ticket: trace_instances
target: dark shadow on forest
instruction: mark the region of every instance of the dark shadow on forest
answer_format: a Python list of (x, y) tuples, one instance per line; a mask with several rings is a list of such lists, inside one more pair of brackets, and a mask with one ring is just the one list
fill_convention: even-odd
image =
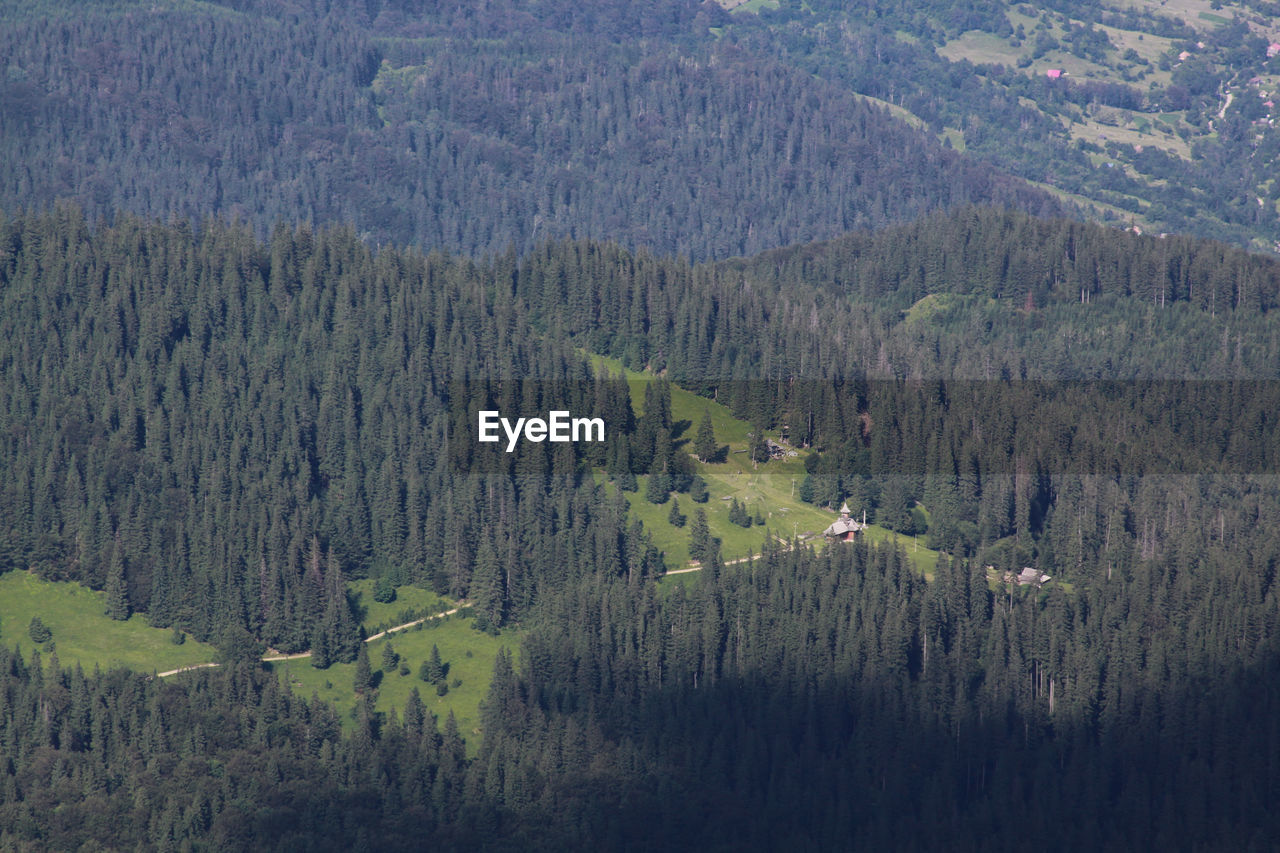
[[(585, 748), (589, 730), (602, 736), (583, 758), (591, 766), (560, 777), (538, 803), (520, 813), (489, 803), (473, 829), (499, 826), (506, 842), (484, 836), (494, 849), (517, 849), (520, 843), (551, 846), (586, 837), (608, 849), (771, 850), (1105, 850), (1274, 849), (1280, 841), (1280, 811), (1272, 807), (1280, 790), (1280, 650), (1274, 640), (1258, 665), (1205, 675), (1177, 690), (1159, 691), (1133, 684), (1115, 719), (1014, 709), (1012, 700), (998, 712), (941, 721), (947, 709), (917, 702), (892, 678), (789, 681), (761, 672), (664, 690), (636, 703), (604, 698), (599, 713), (551, 714), (551, 731), (571, 730), (566, 749)], [(522, 754), (521, 744), (510, 740), (497, 751), (508, 762)], [(920, 673), (909, 678), (908, 693), (920, 692)]]

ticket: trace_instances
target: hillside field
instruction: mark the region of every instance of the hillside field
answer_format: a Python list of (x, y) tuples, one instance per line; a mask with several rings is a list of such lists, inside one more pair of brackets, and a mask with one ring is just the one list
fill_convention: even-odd
[(126, 621), (112, 620), (105, 615), (104, 593), (70, 582), (50, 582), (24, 570), (0, 574), (0, 642), (28, 654), (34, 648), (47, 649), (49, 644), (35, 644), (27, 632), (33, 617), (39, 617), (52, 632), (52, 642), (62, 665), (69, 666), (79, 663), (86, 671), (123, 667), (142, 672), (163, 671), (215, 660), (217, 652), (211, 645), (198, 642), (188, 636), (180, 646), (172, 642), (172, 629), (152, 627), (145, 615), (135, 614)]
[[(801, 501), (795, 494), (805, 476), (804, 461), (810, 451), (797, 447), (797, 457), (754, 464), (746, 453), (751, 425), (734, 417), (728, 408), (673, 385), (671, 390), (673, 422), (685, 425), (680, 437), (690, 443), (704, 412), (709, 412), (717, 442), (730, 448), (723, 462), (705, 464), (695, 461), (695, 468), (708, 484), (710, 498), (704, 506), (711, 535), (722, 539), (722, 556), (727, 562), (760, 553), (767, 535), (787, 540), (794, 538), (822, 545), (821, 532), (837, 517), (836, 513)], [(625, 493), (632, 510), (649, 532), (656, 547), (664, 552), (669, 569), (686, 568), (689, 563), (689, 522), (681, 529), (669, 524), (670, 502), (655, 506), (644, 498), (647, 477), (641, 476), (638, 491)], [(897, 543), (922, 575), (932, 577), (938, 554), (924, 546), (925, 537), (905, 536), (873, 524), (865, 532), (871, 543)], [(744, 504), (750, 514), (764, 516), (765, 525), (742, 528), (728, 520), (729, 507), (733, 498)], [(645, 383), (653, 380), (654, 376), (626, 369), (633, 407), (638, 414), (643, 404)], [(698, 505), (686, 495), (672, 495), (680, 504), (680, 511), (691, 521)], [(594, 361), (615, 373), (624, 368), (617, 360), (593, 356)], [(780, 441), (780, 432), (770, 431), (765, 436)]]

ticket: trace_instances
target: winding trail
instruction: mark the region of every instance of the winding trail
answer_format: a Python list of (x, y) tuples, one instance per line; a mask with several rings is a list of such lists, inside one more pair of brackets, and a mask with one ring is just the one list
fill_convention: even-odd
[(156, 677), (166, 677), (180, 673), (205, 668), (218, 667), (219, 663), (214, 662), (205, 663), (190, 665), (176, 669), (156, 674)]
[[(662, 575), (663, 577), (673, 575), (701, 571), (703, 567), (699, 561), (694, 560), (690, 562), (690, 567), (681, 569), (667, 571)], [(756, 560), (761, 558), (764, 554), (756, 554), (749, 557), (739, 558), (722, 563), (723, 566), (728, 566)]]
[[(379, 632), (365, 639), (364, 643), (370, 643), (389, 635), (421, 624), (429, 620), (446, 617), (455, 614), (466, 607), (470, 606), (470, 602), (460, 601), (455, 607), (449, 610), (423, 617)], [(185, 666), (164, 672), (157, 673), (156, 677), (162, 678), (189, 671), (220, 666), (216, 661)], [(308, 658), (312, 656), (312, 652), (308, 651), (292, 654), (268, 654), (261, 658), (263, 662), (270, 662)]]
[[(455, 614), (460, 610), (470, 606), (470, 602), (464, 600), (458, 602), (457, 606), (452, 609), (428, 616), (390, 628), (366, 638), (365, 643), (372, 642), (390, 634), (398, 632), (422, 623), (431, 619), (441, 618)], [(304, 654), (309, 656), (309, 652)]]

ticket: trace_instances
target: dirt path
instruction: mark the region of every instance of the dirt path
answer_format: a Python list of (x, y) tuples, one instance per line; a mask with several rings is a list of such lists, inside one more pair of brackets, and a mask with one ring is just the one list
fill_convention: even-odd
[(428, 616), (390, 628), (369, 637), (365, 640), (366, 643), (374, 641), (390, 634), (395, 633), (422, 623), (430, 619), (440, 618), (455, 614), (465, 607), (470, 606), (468, 601), (460, 601), (457, 606), (450, 610)]
[[(364, 642), (369, 643), (391, 634), (416, 626), (432, 619), (441, 618), (455, 614), (465, 607), (470, 606), (468, 602), (462, 601), (452, 609), (420, 618), (385, 630), (366, 638)], [(191, 665), (156, 674), (156, 677), (162, 678), (189, 671), (205, 668), (219, 667), (220, 663), (212, 662)], [(308, 651), (294, 654), (269, 654), (262, 657), (262, 662), (272, 662), (308, 658), (313, 654)]]
[(195, 664), (164, 672), (157, 673), (157, 677), (166, 677), (183, 672), (204, 668), (216, 667), (220, 664), (211, 662), (209, 663)]
[[(690, 562), (690, 567), (681, 569), (667, 571), (663, 576), (666, 576), (701, 571), (703, 567), (700, 562), (695, 560)], [(756, 554), (749, 557), (739, 558), (722, 563), (722, 565), (727, 566), (744, 563), (751, 559), (753, 561), (761, 558), (764, 554)]]

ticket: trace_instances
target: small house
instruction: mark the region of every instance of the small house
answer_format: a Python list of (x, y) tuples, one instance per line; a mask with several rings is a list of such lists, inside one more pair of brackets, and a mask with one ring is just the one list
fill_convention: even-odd
[(1038, 586), (1050, 580), (1051, 576), (1044, 574), (1033, 568), (1025, 566), (1017, 577), (1017, 581), (1020, 586), (1024, 586), (1034, 584)]
[(852, 541), (857, 533), (866, 528), (865, 514), (862, 522), (850, 518), (850, 511), (846, 502), (841, 505), (839, 518), (825, 529), (823, 535), (827, 538), (834, 541)]
[(767, 450), (771, 459), (778, 460), (788, 457), (794, 457), (798, 455), (795, 450), (789, 450), (786, 446), (766, 437), (765, 441)]

